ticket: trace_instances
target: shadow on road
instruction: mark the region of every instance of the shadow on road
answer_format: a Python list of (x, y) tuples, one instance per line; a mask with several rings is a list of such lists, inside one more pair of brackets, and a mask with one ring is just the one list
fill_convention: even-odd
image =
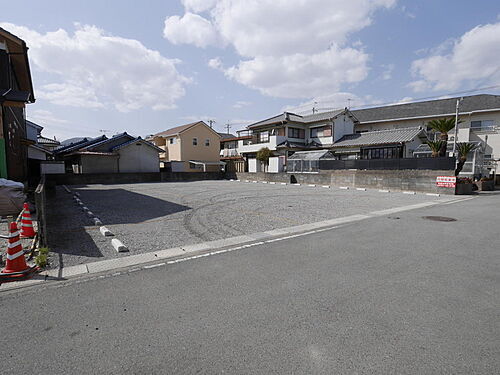
[(108, 189), (104, 190), (92, 189), (74, 189), (79, 192), (83, 203), (95, 214), (102, 220), (105, 225), (138, 223), (192, 209), (190, 207), (182, 205), (123, 189)]

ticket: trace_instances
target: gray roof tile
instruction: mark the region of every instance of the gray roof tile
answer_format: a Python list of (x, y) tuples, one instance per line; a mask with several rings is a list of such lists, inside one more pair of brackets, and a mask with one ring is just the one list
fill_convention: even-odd
[(393, 143), (409, 142), (423, 132), (423, 129), (419, 127), (413, 127), (409, 128), (403, 128), (391, 130), (387, 130), (367, 132), (356, 134), (345, 135), (341, 139), (334, 143), (333, 148), (367, 146), (372, 145), (395, 144)]
[[(358, 120), (362, 123), (395, 119), (432, 116), (451, 115), (455, 113), (456, 109), (456, 100), (461, 97), (455, 97), (453, 98), (416, 102), (371, 108), (361, 109), (351, 111)], [(479, 95), (465, 96), (460, 103), (459, 110), (460, 113), (467, 113), (473, 111), (500, 108), (500, 95), (480, 94)]]

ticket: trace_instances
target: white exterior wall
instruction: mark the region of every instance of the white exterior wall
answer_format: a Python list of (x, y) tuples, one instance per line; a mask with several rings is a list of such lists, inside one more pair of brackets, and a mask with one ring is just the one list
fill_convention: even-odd
[(157, 150), (140, 142), (133, 143), (119, 150), (119, 172), (121, 173), (159, 172), (160, 167), (159, 158), (159, 154)]
[(249, 159), (248, 160), (248, 169), (250, 173), (256, 173), (257, 171), (257, 159), (253, 158)]
[(347, 134), (353, 134), (354, 132), (354, 123), (352, 119), (348, 116), (345, 114), (336, 118), (334, 122), (334, 132), (333, 136), (334, 138), (334, 142), (338, 140)]
[(28, 147), (28, 157), (29, 159), (42, 160), (46, 160), (46, 155), (48, 155), (44, 152), (39, 150), (32, 147)]
[(270, 173), (278, 173), (283, 171), (284, 158), (282, 157), (272, 157), (270, 158), (269, 159), (268, 170), (266, 170)]

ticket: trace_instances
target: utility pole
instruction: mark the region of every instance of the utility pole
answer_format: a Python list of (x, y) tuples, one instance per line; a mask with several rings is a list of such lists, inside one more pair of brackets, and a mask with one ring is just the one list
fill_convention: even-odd
[(319, 103), (315, 102), (314, 101), (312, 109), (312, 113), (315, 114), (316, 110), (315, 106), (317, 106), (315, 105)]
[(217, 121), (210, 119), (212, 120), (208, 120), (208, 121), (210, 128), (213, 128), (213, 124)]
[(229, 123), (226, 123), (225, 127), (227, 130), (227, 134), (230, 134), (230, 128), (233, 126)]
[(455, 157), (457, 141), (458, 133), (458, 122), (459, 104), (460, 102), (463, 98), (464, 97), (457, 99), (456, 104), (455, 124), (454, 135), (453, 150), (453, 154)]

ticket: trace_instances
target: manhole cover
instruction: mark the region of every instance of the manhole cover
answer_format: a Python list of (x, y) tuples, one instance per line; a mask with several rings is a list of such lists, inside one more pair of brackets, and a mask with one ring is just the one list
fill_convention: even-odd
[(449, 222), (457, 221), (457, 219), (449, 217), (437, 216), (425, 216), (422, 218), (434, 221)]

